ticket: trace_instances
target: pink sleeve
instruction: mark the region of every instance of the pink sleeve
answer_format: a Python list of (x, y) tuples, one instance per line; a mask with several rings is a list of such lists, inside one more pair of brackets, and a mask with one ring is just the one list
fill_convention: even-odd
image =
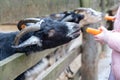
[(110, 48), (118, 52), (120, 52), (120, 32), (118, 32), (116, 31), (120, 31), (120, 7), (119, 7), (117, 12), (115, 16), (116, 18), (114, 24), (114, 30), (115, 32), (111, 31), (108, 31), (104, 28), (102, 28), (103, 32), (102, 33), (95, 36), (95, 39), (99, 41), (104, 42), (109, 45)]
[(116, 18), (114, 22), (114, 30), (120, 30), (120, 7), (119, 7), (117, 12), (115, 16)]
[[(120, 32), (112, 32), (109, 36), (109, 38), (108, 45), (114, 50), (118, 52), (120, 52)], [(116, 18), (114, 22), (114, 30), (116, 31), (120, 31), (120, 7), (119, 7), (117, 12), (115, 16)]]
[(107, 36), (109, 36), (109, 37), (107, 41), (107, 43), (111, 49), (116, 50), (114, 51), (120, 52), (120, 33), (118, 32), (113, 32)]

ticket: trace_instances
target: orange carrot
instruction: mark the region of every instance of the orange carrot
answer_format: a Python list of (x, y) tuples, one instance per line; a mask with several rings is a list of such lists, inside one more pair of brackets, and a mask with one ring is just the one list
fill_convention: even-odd
[(106, 15), (104, 18), (106, 19), (104, 20), (113, 21), (115, 20), (115, 17), (114, 16), (110, 16)]
[(92, 28), (88, 28), (87, 27), (86, 32), (91, 34), (93, 35), (96, 35), (102, 32), (101, 30)]

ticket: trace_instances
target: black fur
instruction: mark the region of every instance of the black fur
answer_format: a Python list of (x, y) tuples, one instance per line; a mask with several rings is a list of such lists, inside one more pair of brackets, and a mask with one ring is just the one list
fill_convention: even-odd
[[(55, 47), (66, 43), (79, 36), (80, 35), (77, 35), (73, 38), (72, 38), (69, 36), (67, 36), (69, 30), (68, 29), (67, 25), (63, 22), (61, 22), (65, 17), (66, 19), (66, 17), (71, 15), (73, 18), (65, 22), (70, 22), (79, 23), (80, 20), (84, 18), (84, 16), (82, 15), (71, 12), (70, 13), (68, 12), (63, 12), (64, 16), (60, 17), (60, 19), (56, 20), (58, 19), (55, 19), (51, 18), (53, 19), (44, 18), (45, 22), (44, 21), (41, 25), (41, 30), (35, 32), (31, 32), (23, 36), (20, 40), (19, 44), (28, 39), (29, 37), (33, 36), (40, 37), (38, 38), (42, 40), (42, 47), (38, 46), (39, 45), (34, 45), (20, 48), (16, 48), (10, 47), (15, 44), (13, 42), (15, 37), (19, 32), (4, 33), (0, 33), (0, 60), (2, 60), (16, 53), (16, 52), (20, 52), (27, 53), (39, 51), (46, 49)], [(29, 26), (29, 23), (31, 23), (35, 24), (39, 21), (29, 20), (21, 20), (18, 24), (18, 29), (21, 30), (21, 25), (24, 24), (27, 26)], [(23, 73), (14, 80), (24, 80), (25, 78), (25, 72)], [(49, 32), (50, 30), (54, 30), (55, 32), (53, 36), (49, 37)], [(33, 65), (33, 67), (28, 70), (30, 70), (34, 67)], [(77, 32), (79, 30), (78, 28)]]
[[(19, 44), (26, 40), (27, 39), (32, 36), (36, 36), (37, 37), (41, 40), (42, 40), (42, 45), (41, 47), (37, 45), (33, 45), (25, 47), (19, 48), (14, 48), (10, 47), (14, 44), (13, 43), (15, 37), (18, 33), (19, 32), (5, 33), (0, 33), (0, 60), (4, 59), (5, 58), (10, 56), (11, 55), (17, 53), (15, 52), (20, 52), (27, 53), (39, 51), (46, 49), (55, 47), (66, 43), (72, 40), (72, 38), (68, 36), (66, 36), (68, 33), (68, 29), (67, 25), (63, 22), (61, 22), (55, 21), (51, 19), (45, 19), (47, 18), (43, 19), (46, 21), (41, 24), (41, 29), (38, 31), (29, 33), (24, 36), (20, 39), (20, 43)], [(49, 36), (48, 37), (49, 33), (50, 30), (54, 30), (55, 31), (54, 35), (50, 37)]]
[[(66, 21), (68, 22), (72, 22), (79, 23), (80, 20), (84, 18), (84, 15), (78, 14), (73, 11), (66, 11), (61, 13), (55, 14), (51, 14), (50, 16), (51, 18), (56, 20), (61, 21), (69, 16), (73, 17), (72, 18)], [(57, 16), (58, 15), (60, 16)]]

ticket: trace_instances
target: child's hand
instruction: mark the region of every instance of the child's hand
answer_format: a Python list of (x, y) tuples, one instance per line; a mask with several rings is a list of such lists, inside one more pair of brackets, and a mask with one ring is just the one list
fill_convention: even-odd
[(107, 35), (108, 31), (105, 27), (101, 27), (99, 28), (102, 32), (100, 34), (96, 35), (94, 35), (95, 40), (100, 42), (101, 43), (107, 43), (107, 38), (108, 40), (107, 36), (108, 37)]

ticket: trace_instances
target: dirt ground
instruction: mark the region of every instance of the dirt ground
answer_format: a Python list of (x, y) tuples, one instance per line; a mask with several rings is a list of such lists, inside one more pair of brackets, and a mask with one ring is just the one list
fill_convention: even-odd
[(6, 32), (17, 31), (18, 30), (16, 25), (0, 25), (0, 32)]
[[(108, 80), (108, 78), (110, 71), (111, 55), (111, 48), (110, 50), (107, 46), (106, 49), (106, 51), (102, 53), (104, 54), (101, 58), (100, 56), (98, 67), (98, 80)], [(17, 26), (15, 25), (0, 25), (0, 32), (5, 32), (18, 31)], [(73, 72), (77, 69), (76, 66), (79, 67), (80, 67), (81, 63), (80, 61), (81, 57), (82, 56), (78, 56), (71, 65), (71, 70), (72, 68)], [(67, 80), (66, 77), (63, 77), (65, 78), (63, 79), (64, 78), (62, 77), (58, 77), (62, 79), (59, 79), (57, 80)], [(61, 75), (61, 76), (66, 76), (64, 74), (63, 72)]]

